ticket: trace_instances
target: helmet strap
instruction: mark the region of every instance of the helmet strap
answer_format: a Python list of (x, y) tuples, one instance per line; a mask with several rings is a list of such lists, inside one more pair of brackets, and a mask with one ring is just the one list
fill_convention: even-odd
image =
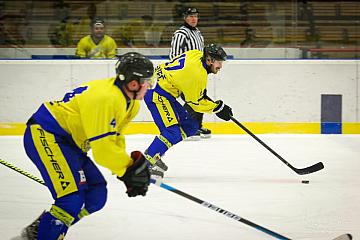
[(128, 86), (129, 83), (125, 83), (127, 84), (123, 84), (124, 87), (128, 93), (132, 93), (134, 95), (130, 98), (132, 99), (136, 99), (137, 96), (139, 91), (141, 90), (141, 88), (140, 83), (138, 89), (136, 90), (130, 90)]
[(203, 62), (204, 60), (205, 64), (205, 68), (207, 72), (207, 74), (208, 74), (212, 73), (211, 68), (212, 64), (211, 62), (209, 66), (208, 63), (208, 59), (207, 61), (208, 57), (212, 60), (211, 56), (204, 56)]

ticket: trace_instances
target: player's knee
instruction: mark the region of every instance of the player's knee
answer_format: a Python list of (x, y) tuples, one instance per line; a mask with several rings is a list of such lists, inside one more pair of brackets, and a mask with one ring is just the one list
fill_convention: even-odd
[(55, 200), (55, 204), (54, 205), (65, 211), (67, 213), (73, 217), (76, 218), (78, 214), (82, 208), (85, 202), (85, 195), (83, 191), (78, 191), (62, 197)]
[(107, 190), (106, 183), (100, 183), (102, 184), (97, 184), (90, 187), (87, 192), (86, 194), (85, 201), (85, 208), (89, 213), (90, 214), (97, 211), (101, 210), (105, 205), (107, 200)]
[(181, 131), (179, 127), (177, 126), (173, 126), (168, 128), (166, 128), (168, 129), (160, 134), (168, 140), (172, 145), (174, 145), (181, 141), (182, 139)]
[(178, 143), (178, 142), (182, 141), (182, 137), (181, 134), (175, 134), (177, 135), (173, 135), (167, 139), (173, 144), (171, 145), (174, 145)]

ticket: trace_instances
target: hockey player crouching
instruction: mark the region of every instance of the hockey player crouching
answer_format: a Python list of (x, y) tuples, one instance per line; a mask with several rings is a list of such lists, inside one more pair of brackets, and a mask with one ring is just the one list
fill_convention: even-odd
[(154, 70), (153, 65), (149, 59), (138, 53), (128, 53), (120, 57), (116, 65), (117, 76), (113, 78), (91, 81), (82, 85), (65, 95), (61, 101), (47, 102), (41, 105), (28, 121), (24, 137), (24, 145), (27, 154), (39, 170), (55, 201), (50, 210), (45, 212), (22, 232), (22, 239), (39, 240), (53, 240), (64, 239), (68, 229), (82, 218), (103, 208), (107, 199), (107, 192), (106, 181), (96, 165), (87, 155), (87, 151), (91, 148), (96, 163), (109, 169), (126, 185), (128, 197), (134, 197), (140, 195), (145, 196), (150, 180), (150, 174), (143, 154), (139, 151), (133, 151), (130, 156), (126, 153), (123, 129), (137, 115), (141, 101), (150, 85), (150, 80)]
[(150, 164), (150, 171), (152, 175), (156, 175), (163, 177), (164, 173), (168, 168), (161, 158), (169, 148), (186, 138), (194, 135), (199, 128), (199, 122), (189, 114), (176, 98), (182, 97), (186, 104), (192, 108), (195, 112), (202, 113), (214, 113), (220, 118), (226, 121), (230, 121), (232, 114), (232, 109), (221, 100), (213, 101), (206, 95), (206, 91), (208, 74), (217, 74), (220, 70), (227, 56), (222, 47), (216, 44), (208, 44), (203, 51), (197, 50), (193, 50), (187, 51), (160, 65), (154, 70), (157, 76), (158, 82), (155, 88), (148, 91), (144, 99), (161, 134), (155, 138), (146, 151), (145, 155)]

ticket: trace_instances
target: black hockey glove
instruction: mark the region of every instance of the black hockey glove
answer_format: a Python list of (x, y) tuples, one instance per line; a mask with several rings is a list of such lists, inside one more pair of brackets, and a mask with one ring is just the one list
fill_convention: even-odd
[(126, 193), (127, 193), (129, 197), (135, 197), (139, 195), (145, 196), (147, 191), (148, 191), (148, 187), (150, 183), (150, 175), (146, 160), (143, 154), (139, 151), (134, 151), (131, 153), (131, 157), (134, 161), (133, 165), (127, 168), (127, 169), (125, 173), (122, 177), (116, 177), (120, 180), (123, 181), (127, 189)]
[(218, 105), (214, 110), (214, 113), (220, 118), (226, 121), (229, 121), (233, 115), (231, 107), (227, 106), (229, 105), (224, 104), (222, 100), (219, 100), (215, 102), (219, 104)]

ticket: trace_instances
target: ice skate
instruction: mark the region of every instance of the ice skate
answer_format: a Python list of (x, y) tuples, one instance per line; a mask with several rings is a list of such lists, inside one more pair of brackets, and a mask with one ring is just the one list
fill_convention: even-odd
[(211, 138), (211, 130), (208, 129), (204, 127), (201, 127), (198, 131), (200, 132), (200, 136), (202, 139), (206, 139)]
[(10, 239), (11, 240), (36, 240), (37, 238), (38, 233), (38, 229), (40, 222), (41, 218), (45, 212), (45, 210), (36, 220), (22, 230), (21, 235)]
[(164, 176), (164, 172), (168, 170), (168, 168), (166, 164), (160, 159), (158, 159), (155, 163), (155, 164), (149, 166), (149, 168), (151, 176), (153, 176), (163, 178)]

